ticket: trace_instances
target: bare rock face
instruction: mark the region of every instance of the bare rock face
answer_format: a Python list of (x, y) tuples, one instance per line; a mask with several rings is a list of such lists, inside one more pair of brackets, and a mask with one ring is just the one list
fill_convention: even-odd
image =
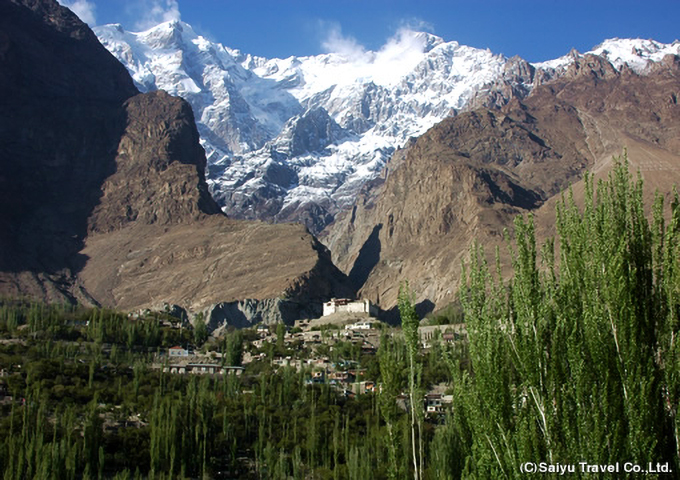
[(348, 134), (330, 117), (325, 109), (319, 107), (309, 110), (300, 116), (290, 120), (284, 128), (280, 137), (289, 143), (288, 151), (288, 155), (293, 156), (303, 155), (307, 152), (316, 152), (321, 151), (330, 145)]
[(107, 178), (102, 187), (102, 197), (89, 219), (89, 231), (96, 233), (111, 232), (133, 222), (164, 225), (193, 222), (206, 214), (219, 214), (220, 210), (208, 192), (205, 182), (205, 155), (197, 140), (199, 140), (190, 106), (179, 97), (172, 97), (163, 91), (157, 91), (152, 93), (136, 95), (123, 104), (127, 125), (118, 145), (115, 173)]
[(477, 91), (465, 110), (473, 110), (481, 108), (499, 108), (503, 106), (513, 99), (522, 99), (528, 96), (534, 84), (538, 81), (536, 68), (518, 55), (509, 59), (505, 65), (503, 70), (503, 74), (497, 79), (489, 84), (487, 88), (481, 89)]
[(344, 281), (344, 276), (332, 265), (328, 251), (301, 226), (295, 225), (274, 226), (258, 222), (241, 222), (214, 215), (183, 224), (163, 225), (135, 223), (113, 232), (89, 235), (83, 253), (90, 258), (80, 274), (83, 284), (92, 295), (103, 303), (127, 310), (135, 310), (171, 301), (193, 312), (202, 311), (214, 304), (249, 299), (285, 298), (301, 302), (318, 302), (335, 295), (351, 294)]
[(329, 251), (301, 226), (232, 221), (224, 216), (209, 194), (205, 181), (205, 159), (189, 104), (162, 92), (139, 95), (125, 69), (99, 44), (95, 36), (75, 15), (52, 0), (0, 0), (0, 82), (2, 111), (11, 113), (0, 118), (0, 295), (26, 295), (50, 301), (78, 301), (132, 310), (168, 303), (197, 312), (213, 304), (249, 298), (259, 300), (280, 297), (300, 302), (320, 301), (331, 296), (351, 294), (344, 275), (331, 263)]
[[(538, 87), (524, 101), (514, 97), (497, 109), (479, 109), (445, 120), (396, 154), (388, 165), (382, 179), (365, 186), (353, 208), (343, 213), (321, 236), (333, 252), (336, 264), (347, 273), (362, 296), (377, 302), (384, 310), (395, 306), (400, 281), (409, 280), (421, 303), (431, 308), (452, 301), (459, 286), (460, 266), (474, 240), (479, 241), (489, 253), (499, 245), (501, 256), (507, 257), (503, 233), (506, 228), (512, 230), (512, 220), (518, 214), (535, 212), (541, 235), (551, 235), (554, 222), (554, 201), (567, 186), (578, 183), (585, 169), (606, 171), (612, 157), (628, 147), (630, 157), (643, 159), (636, 164), (653, 185), (669, 191), (671, 181), (680, 182), (680, 112), (676, 94), (680, 89), (680, 69), (672, 57), (647, 75), (641, 76), (629, 70), (618, 73), (605, 59), (588, 55), (570, 67), (568, 74)], [(519, 74), (531, 74), (519, 65)]]

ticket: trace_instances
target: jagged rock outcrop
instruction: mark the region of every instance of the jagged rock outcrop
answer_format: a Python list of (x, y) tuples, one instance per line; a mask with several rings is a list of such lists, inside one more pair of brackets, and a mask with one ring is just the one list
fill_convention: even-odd
[(328, 115), (328, 112), (323, 108), (319, 107), (307, 111), (301, 116), (291, 119), (284, 127), (280, 136), (289, 144), (281, 150), (287, 150), (286, 153), (292, 157), (302, 155), (309, 152), (319, 152), (341, 139), (348, 134)]
[(525, 100), (512, 99), (501, 108), (474, 110), (443, 121), (394, 156), (381, 180), (367, 185), (351, 210), (344, 213), (325, 232), (324, 241), (333, 251), (335, 261), (349, 276), (362, 296), (377, 302), (386, 310), (395, 305), (400, 281), (408, 279), (422, 301), (432, 307), (452, 300), (459, 286), (460, 264), (474, 239), (480, 242), (490, 251), (498, 245), (506, 261), (503, 234), (505, 228), (512, 230), (512, 220), (518, 213), (535, 212), (538, 228), (543, 236), (550, 234), (554, 219), (554, 199), (571, 183), (578, 185), (584, 170), (590, 169), (601, 175), (611, 163), (611, 158), (627, 147), (634, 169), (639, 166), (646, 180), (663, 192), (669, 192), (671, 182), (680, 180), (680, 109), (674, 96), (680, 87), (680, 71), (673, 57), (641, 76), (629, 68), (618, 71), (604, 58), (587, 55), (573, 61), (565, 75), (536, 87)]
[(89, 218), (89, 232), (94, 233), (104, 233), (116, 230), (134, 222), (148, 224), (168, 225), (196, 221), (206, 215), (219, 214), (221, 211), (208, 192), (205, 180), (205, 158), (199, 140), (190, 106), (183, 99), (172, 97), (162, 90), (147, 94), (136, 95), (125, 102), (123, 106), (127, 125), (119, 141), (115, 173), (106, 178), (101, 189), (102, 197)]
[(474, 110), (482, 108), (501, 108), (513, 99), (523, 99), (530, 94), (533, 88), (537, 85), (540, 80), (540, 72), (535, 67), (525, 60), (518, 56), (508, 59), (503, 68), (503, 73), (484, 88), (477, 91), (466, 107), (467, 110)]
[(285, 323), (291, 325), (297, 320), (303, 318), (319, 318), (323, 312), (321, 304), (310, 304), (291, 301), (280, 298), (270, 298), (262, 300), (249, 299), (215, 304), (205, 311), (204, 318), (208, 331), (214, 334), (218, 334), (229, 327), (242, 328), (247, 328), (260, 323), (268, 324)]
[(209, 194), (205, 180), (205, 157), (188, 102), (161, 92), (139, 95), (125, 69), (102, 47), (87, 26), (53, 0), (0, 0), (0, 82), (3, 110), (17, 114), (0, 118), (0, 183), (0, 219), (3, 223), (0, 265), (0, 293), (4, 295), (26, 295), (48, 300), (76, 300), (130, 310), (152, 307), (165, 302), (196, 312), (215, 304), (247, 298), (264, 299), (282, 296), (299, 301), (320, 301), (331, 296), (351, 294), (343, 274), (333, 266), (328, 250), (301, 226), (234, 221), (225, 217)]
[[(238, 218), (273, 220), (280, 223), (299, 221), (314, 231), (319, 231), (332, 220), (332, 202), (330, 198), (313, 200), (309, 198), (286, 199), (286, 191), (302, 186), (311, 192), (325, 188), (327, 184), (324, 178), (312, 178), (320, 172), (312, 170), (309, 174), (299, 170), (292, 159), (310, 154), (326, 156), (328, 147), (347, 137), (349, 133), (335, 122), (324, 108), (316, 107), (290, 119), (276, 138), (267, 144), (258, 152), (238, 158), (237, 162), (242, 162), (244, 170), (249, 170), (244, 181), (236, 182), (249, 184), (248, 189), (223, 189), (219, 184), (213, 187), (213, 196), (227, 213)], [(301, 158), (300, 163), (308, 162), (313, 167), (313, 160)], [(264, 157), (264, 161), (252, 161), (256, 157)]]

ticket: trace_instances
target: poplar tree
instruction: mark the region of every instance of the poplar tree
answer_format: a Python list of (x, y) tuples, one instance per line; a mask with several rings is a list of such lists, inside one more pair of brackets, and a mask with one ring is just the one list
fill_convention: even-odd
[(470, 340), (471, 375), (463, 379), (456, 392), (456, 412), (472, 435), (465, 478), (523, 478), (519, 466), (525, 461), (573, 464), (583, 461), (593, 464), (611, 464), (626, 461), (642, 464), (670, 461), (675, 472), (679, 468), (678, 439), (678, 310), (680, 305), (679, 240), (680, 213), (677, 192), (672, 197), (669, 226), (665, 224), (661, 196), (655, 201), (651, 224), (644, 211), (642, 179), (632, 180), (625, 157), (619, 160), (607, 181), (600, 182), (595, 190), (591, 176), (585, 178), (585, 206), (579, 210), (570, 192), (557, 207), (557, 242), (548, 241), (539, 253), (536, 246), (533, 218), (518, 218), (515, 225), (515, 245), (511, 252), (514, 275), (507, 284), (501, 280), (499, 267), (493, 275), (479, 246), (473, 250), (462, 301)]
[[(399, 414), (397, 404), (397, 397), (402, 386), (401, 376), (404, 365), (403, 342), (399, 343), (385, 334), (381, 338), (378, 352), (381, 383), (378, 400), (379, 411), (385, 423), (385, 429), (387, 430), (386, 441), (388, 462), (387, 471), (388, 478), (393, 479), (402, 478), (402, 472), (398, 463), (398, 454), (399, 442), (396, 430)], [(345, 456), (350, 456), (348, 451)]]
[(398, 308), (407, 349), (408, 361), (409, 413), (410, 413), (412, 457), (414, 472), (414, 479), (418, 480), (422, 477), (423, 463), (423, 440), (422, 427), (424, 414), (423, 410), (422, 393), (420, 386), (420, 382), (422, 371), (422, 366), (418, 360), (420, 345), (420, 340), (418, 332), (418, 327), (420, 321), (415, 309), (415, 296), (409, 287), (408, 282), (404, 282), (400, 286), (398, 298)]

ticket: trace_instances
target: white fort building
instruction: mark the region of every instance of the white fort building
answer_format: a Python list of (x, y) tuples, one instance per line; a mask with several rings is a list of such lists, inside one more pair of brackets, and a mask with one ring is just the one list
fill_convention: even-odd
[(370, 316), (377, 316), (378, 312), (376, 306), (372, 304), (369, 300), (361, 300), (339, 299), (333, 299), (323, 304), (323, 316), (325, 316), (340, 312), (357, 313), (364, 313)]

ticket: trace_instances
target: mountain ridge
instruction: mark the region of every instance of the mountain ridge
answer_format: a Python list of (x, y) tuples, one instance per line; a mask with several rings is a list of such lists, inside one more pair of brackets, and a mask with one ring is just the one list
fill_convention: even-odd
[[(208, 153), (208, 178), (212, 194), (226, 213), (235, 218), (261, 219), (275, 222), (300, 221), (317, 234), (343, 209), (349, 207), (364, 183), (377, 177), (395, 149), (447, 117), (466, 110), (489, 106), (500, 107), (513, 98), (525, 98), (534, 87), (564, 75), (579, 53), (574, 51), (554, 61), (531, 64), (518, 57), (509, 58), (444, 40), (429, 33), (402, 30), (379, 51), (357, 50), (352, 59), (335, 53), (275, 60), (252, 56), (208, 40), (194, 32), (190, 25), (175, 20), (139, 33), (126, 32), (120, 25), (94, 28), (100, 39), (129, 69), (139, 85), (146, 89), (163, 88), (187, 98), (194, 107), (204, 147)], [(612, 59), (617, 70), (632, 62), (634, 71), (643, 73), (666, 53), (680, 53), (680, 42), (669, 44), (640, 40), (607, 40), (593, 50)], [(285, 148), (303, 128), (290, 128), (290, 122), (305, 121), (309, 112), (322, 108), (345, 133), (311, 149), (292, 152)], [(266, 177), (271, 169), (277, 170), (277, 178), (296, 179), (283, 185)]]
[[(322, 84), (314, 92), (308, 77), (350, 68), (336, 55), (315, 56), (308, 65), (295, 58), (267, 61), (219, 49), (177, 22), (149, 31), (145, 42), (168, 47), (158, 61), (176, 76), (167, 78), (198, 99), (220, 98), (220, 105), (207, 104), (195, 119), (187, 102), (159, 91), (139, 94), (127, 73), (74, 16), (51, 0), (0, 0), (0, 86), (6, 87), (2, 105), (18, 117), (0, 119), (0, 183), (0, 219), (6, 227), (0, 235), (0, 290), (5, 294), (26, 294), (53, 301), (74, 300), (132, 310), (176, 302), (196, 313), (246, 308), (261, 316), (261, 307), (243, 306), (238, 301), (255, 297), (280, 310), (269, 318), (283, 318), (281, 302), (303, 304), (359, 292), (387, 309), (395, 303), (399, 281), (410, 278), (422, 304), (449, 302), (457, 287), (459, 261), (474, 236), (491, 246), (500, 245), (512, 216), (533, 211), (547, 232), (549, 221), (541, 213), (568, 184), (578, 185), (585, 168), (607, 169), (607, 157), (625, 147), (642, 156), (646, 175), (664, 188), (675, 175), (680, 149), (678, 105), (680, 57), (675, 53), (630, 66), (616, 61), (630, 54), (643, 59), (680, 46), (637, 42), (638, 55), (624, 44), (622, 54), (605, 42), (601, 55), (571, 53), (567, 61), (540, 69), (519, 58), (507, 59), (439, 40), (432, 36), (405, 35), (391, 53), (413, 41), (428, 60), (409, 59), (418, 68), (393, 82), (380, 77), (363, 83)], [(224, 149), (256, 148), (207, 165), (198, 134), (218, 137), (220, 131), (243, 134), (221, 140)], [(283, 223), (276, 225), (225, 217), (208, 192), (205, 176), (213, 176), (211, 192), (249, 215)], [(323, 233), (324, 246), (301, 225), (284, 224), (294, 218)], [(480, 71), (472, 59), (476, 54), (493, 62)], [(174, 48), (189, 39), (196, 48), (187, 54)], [(176, 68), (194, 67), (200, 81)], [(481, 90), (451, 78), (470, 78)], [(395, 66), (386, 49), (385, 65)], [(149, 48), (145, 53), (147, 60), (157, 55)], [(213, 74), (203, 78), (206, 64)], [(416, 139), (407, 132), (425, 132)], [(365, 52), (375, 62), (379, 54)], [(427, 129), (441, 115), (444, 120)]]

